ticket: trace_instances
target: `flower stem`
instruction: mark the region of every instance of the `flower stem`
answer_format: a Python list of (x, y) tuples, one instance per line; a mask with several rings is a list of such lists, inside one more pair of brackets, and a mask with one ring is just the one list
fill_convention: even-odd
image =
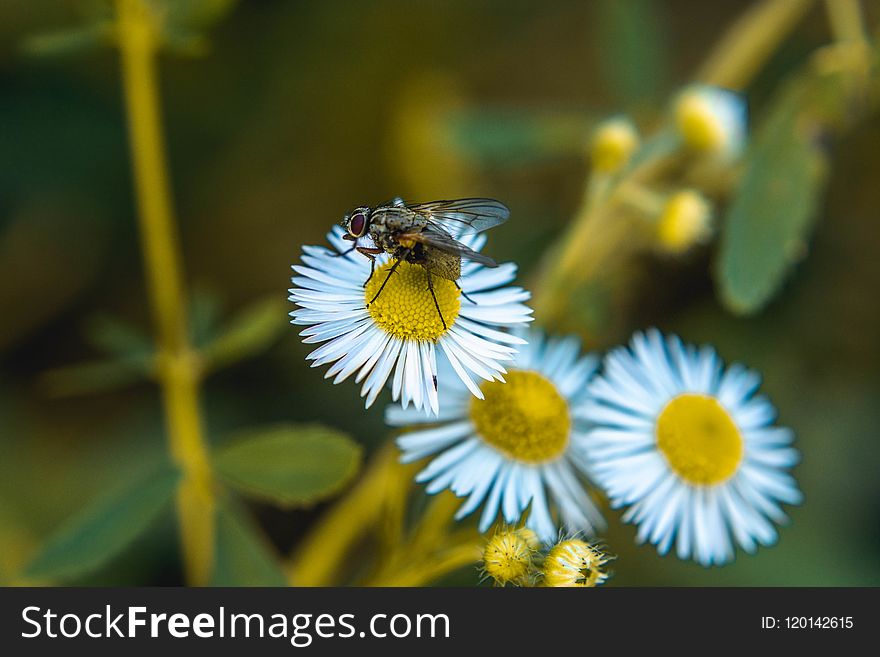
[(389, 480), (396, 481), (396, 470), (401, 467), (397, 462), (396, 447), (390, 442), (377, 453), (367, 471), (355, 487), (322, 516), (302, 542), (291, 559), (287, 570), (290, 583), (295, 586), (323, 586), (339, 583), (340, 565), (352, 545), (379, 517), (384, 507)]
[(839, 41), (848, 41), (861, 42), (866, 40), (866, 30), (859, 0), (826, 0), (825, 4), (827, 13), (834, 36)]
[(754, 76), (763, 64), (812, 4), (814, 0), (764, 0), (752, 7), (730, 28), (697, 73), (696, 78), (700, 82), (741, 91)]
[(117, 23), (139, 222), (148, 289), (157, 335), (157, 361), (171, 455), (183, 472), (177, 500), (186, 579), (190, 585), (207, 585), (213, 564), (214, 524), (215, 501), (210, 467), (198, 402), (199, 371), (197, 358), (188, 341), (185, 297), (179, 248), (169, 189), (160, 115), (156, 63), (158, 44), (156, 17), (145, 0), (116, 0)]
[(475, 564), (481, 559), (481, 548), (478, 540), (472, 539), (451, 546), (437, 553), (431, 555), (430, 559), (413, 562), (393, 571), (388, 571), (367, 583), (368, 586), (394, 587), (413, 587), (428, 584), (447, 574), (471, 564)]
[(593, 185), (588, 183), (582, 204), (574, 220), (551, 252), (535, 288), (533, 303), (536, 318), (545, 326), (552, 326), (562, 318), (569, 297), (573, 290), (598, 276), (604, 270), (611, 259), (621, 256), (638, 241), (629, 238), (633, 232), (633, 225), (619, 210), (635, 189), (641, 193), (643, 185), (663, 175), (677, 160), (677, 153), (665, 153), (647, 160), (604, 189), (601, 197), (593, 192)]

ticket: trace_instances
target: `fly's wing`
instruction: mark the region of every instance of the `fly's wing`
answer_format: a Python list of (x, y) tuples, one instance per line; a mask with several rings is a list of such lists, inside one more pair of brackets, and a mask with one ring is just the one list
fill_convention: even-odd
[(440, 250), (483, 265), (492, 268), (497, 267), (497, 263), (489, 257), (473, 250), (458, 241), (442, 229), (429, 224), (421, 231), (398, 234), (398, 240), (411, 240), (431, 248)]
[(510, 217), (510, 211), (507, 206), (496, 200), (484, 198), (468, 198), (455, 200), (442, 200), (416, 204), (407, 204), (407, 208), (423, 216), (427, 221), (445, 232), (449, 232), (455, 235), (471, 234), (481, 232), (505, 222)]
[(406, 207), (406, 202), (399, 196), (397, 196), (392, 199), (383, 203), (380, 203), (376, 208), (389, 207), (399, 207), (401, 208)]

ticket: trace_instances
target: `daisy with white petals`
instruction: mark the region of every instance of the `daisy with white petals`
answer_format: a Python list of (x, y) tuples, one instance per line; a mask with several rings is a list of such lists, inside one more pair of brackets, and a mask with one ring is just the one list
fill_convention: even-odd
[(591, 398), (577, 415), (595, 424), (586, 437), (577, 442), (598, 484), (604, 488), (614, 507), (628, 506), (624, 520), (638, 525), (637, 540), (652, 542), (663, 555), (674, 545), (680, 559), (693, 559), (705, 566), (722, 564), (734, 558), (734, 543), (751, 553), (760, 545), (772, 545), (778, 537), (774, 524), (787, 521), (781, 505), (801, 503), (802, 496), (789, 470), (799, 459), (791, 429), (773, 426), (776, 413), (770, 402), (757, 392), (760, 376), (738, 364), (725, 368), (713, 348), (684, 345), (677, 336), (664, 337), (656, 329), (634, 335), (629, 348), (616, 348), (605, 357), (604, 372), (590, 383)]
[(434, 422), (434, 426), (413, 430), (397, 439), (404, 463), (430, 456), (436, 457), (416, 477), (432, 495), (446, 488), (466, 499), (455, 516), (461, 519), (483, 505), (479, 529), (486, 532), (500, 513), (508, 524), (518, 524), (526, 510), (530, 509), (526, 524), (545, 544), (557, 538), (560, 525), (567, 531), (593, 535), (605, 524), (581, 481), (587, 473), (571, 459), (572, 442), (584, 433), (586, 426), (574, 416), (574, 408), (582, 402), (588, 381), (599, 365), (596, 356), (581, 357), (579, 341), (574, 338), (545, 340), (539, 332), (518, 333), (528, 341), (509, 368), (506, 383), (488, 382), (481, 384), (482, 399), (475, 399), (459, 381), (445, 380), (440, 387), (442, 412), (434, 421), (397, 406), (389, 407), (385, 417), (390, 425), (405, 426)]
[[(334, 250), (313, 246), (303, 247), (302, 264), (295, 265), (289, 299), (299, 307), (290, 313), (294, 324), (307, 326), (301, 333), (304, 343), (325, 343), (307, 356), (314, 367), (333, 363), (325, 375), (338, 383), (355, 374), (355, 381), (363, 382), (361, 393), (370, 407), (390, 377), (392, 398), (407, 407), (411, 403), (419, 410), (438, 413), (437, 347), (460, 378), (477, 397), (482, 395), (472, 376), (489, 381), (501, 380), (505, 371), (502, 362), (511, 360), (522, 340), (497, 329), (531, 322), (531, 310), (522, 303), (531, 295), (520, 287), (504, 287), (515, 278), (516, 266), (510, 262), (491, 269), (470, 261), (462, 261), (461, 291), (454, 282), (433, 276), (434, 291), (444, 320), (439, 316), (428, 288), (426, 271), (420, 266), (402, 262), (379, 296), (371, 303), (393, 262), (388, 254), (377, 255), (373, 277), (369, 258), (351, 250), (351, 244), (342, 239), (343, 230), (336, 226), (327, 237)], [(470, 235), (459, 240), (476, 251), (485, 244), (485, 235)]]

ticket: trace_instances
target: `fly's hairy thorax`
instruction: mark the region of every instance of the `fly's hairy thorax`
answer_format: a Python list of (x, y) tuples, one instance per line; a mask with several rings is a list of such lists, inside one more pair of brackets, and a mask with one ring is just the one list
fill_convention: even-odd
[(427, 221), (420, 215), (403, 208), (378, 208), (371, 213), (369, 235), (375, 244), (393, 256), (402, 247), (411, 247), (411, 244), (402, 244), (398, 236), (403, 233), (412, 232), (419, 232), (427, 225)]
[(392, 256), (423, 267), (433, 274), (449, 280), (456, 280), (460, 277), (461, 259), (458, 255), (445, 252), (441, 249), (428, 247), (420, 242), (402, 237), (404, 234), (421, 232), (428, 224), (427, 220), (421, 215), (404, 208), (380, 208), (373, 211), (370, 218), (369, 234), (374, 243)]

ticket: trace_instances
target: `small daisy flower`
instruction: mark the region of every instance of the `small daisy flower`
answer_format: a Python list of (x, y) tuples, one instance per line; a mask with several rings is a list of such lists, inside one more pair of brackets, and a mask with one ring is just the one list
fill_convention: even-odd
[(753, 553), (759, 544), (772, 545), (778, 537), (774, 524), (787, 521), (780, 504), (799, 504), (803, 497), (788, 470), (799, 461), (799, 453), (792, 447), (793, 435), (791, 429), (773, 426), (776, 413), (770, 402), (757, 392), (760, 376), (736, 363), (725, 370), (713, 348), (684, 345), (676, 335), (664, 338), (658, 330), (635, 334), (629, 348), (616, 348), (605, 357), (604, 372), (590, 383), (591, 398), (579, 410), (579, 416), (595, 424), (579, 443), (596, 479), (609, 496), (612, 507), (629, 506), (622, 519), (638, 525), (637, 541), (651, 541), (663, 555), (675, 544), (679, 558), (692, 558), (704, 566), (723, 564), (734, 558), (734, 543)]
[(685, 144), (692, 150), (726, 156), (737, 156), (744, 148), (747, 122), (747, 107), (743, 96), (730, 90), (707, 85), (693, 85), (684, 90), (677, 98), (674, 108), (674, 118), (677, 130)]
[[(498, 329), (531, 322), (531, 309), (523, 304), (531, 295), (520, 287), (503, 287), (514, 279), (517, 267), (510, 262), (491, 269), (470, 261), (463, 261), (458, 289), (455, 282), (433, 276), (433, 285), (445, 326), (428, 289), (426, 269), (402, 261), (377, 299), (367, 306), (379, 290), (393, 261), (387, 253), (377, 255), (373, 276), (369, 258), (351, 250), (350, 243), (342, 239), (343, 229), (337, 226), (327, 235), (333, 251), (317, 246), (303, 246), (302, 264), (295, 265), (289, 299), (299, 307), (290, 313), (293, 324), (307, 326), (300, 334), (305, 343), (325, 343), (307, 356), (314, 368), (333, 362), (325, 376), (339, 383), (354, 374), (356, 383), (363, 381), (361, 396), (366, 398), (366, 408), (371, 406), (390, 377), (392, 398), (423, 411), (440, 412), (437, 390), (437, 347), (473, 395), (483, 395), (471, 376), (490, 381), (503, 380), (503, 362), (511, 360), (522, 340)], [(485, 243), (485, 235), (463, 236), (459, 241), (477, 252)]]
[[(486, 382), (481, 385), (482, 399), (474, 398), (461, 383), (451, 378), (440, 387), (443, 410), (435, 421), (393, 405), (385, 412), (388, 424), (399, 426), (437, 422), (433, 427), (414, 430), (396, 440), (403, 453), (401, 460), (409, 463), (434, 454), (435, 458), (415, 477), (418, 482), (427, 483), (427, 492), (433, 494), (447, 488), (460, 497), (467, 497), (455, 516), (458, 520), (483, 506), (478, 528), (485, 533), (501, 512), (506, 523), (516, 525), (529, 507), (527, 525), (546, 544), (557, 537), (559, 524), (571, 531), (593, 534), (605, 524), (579, 477), (590, 474), (571, 459), (572, 441), (586, 431), (586, 425), (575, 417), (573, 409), (583, 402), (587, 383), (599, 364), (595, 356), (580, 357), (577, 338), (545, 340), (539, 332), (520, 333), (529, 343), (522, 347), (508, 371), (505, 382)], [(558, 520), (554, 520), (550, 504), (558, 510)]]

